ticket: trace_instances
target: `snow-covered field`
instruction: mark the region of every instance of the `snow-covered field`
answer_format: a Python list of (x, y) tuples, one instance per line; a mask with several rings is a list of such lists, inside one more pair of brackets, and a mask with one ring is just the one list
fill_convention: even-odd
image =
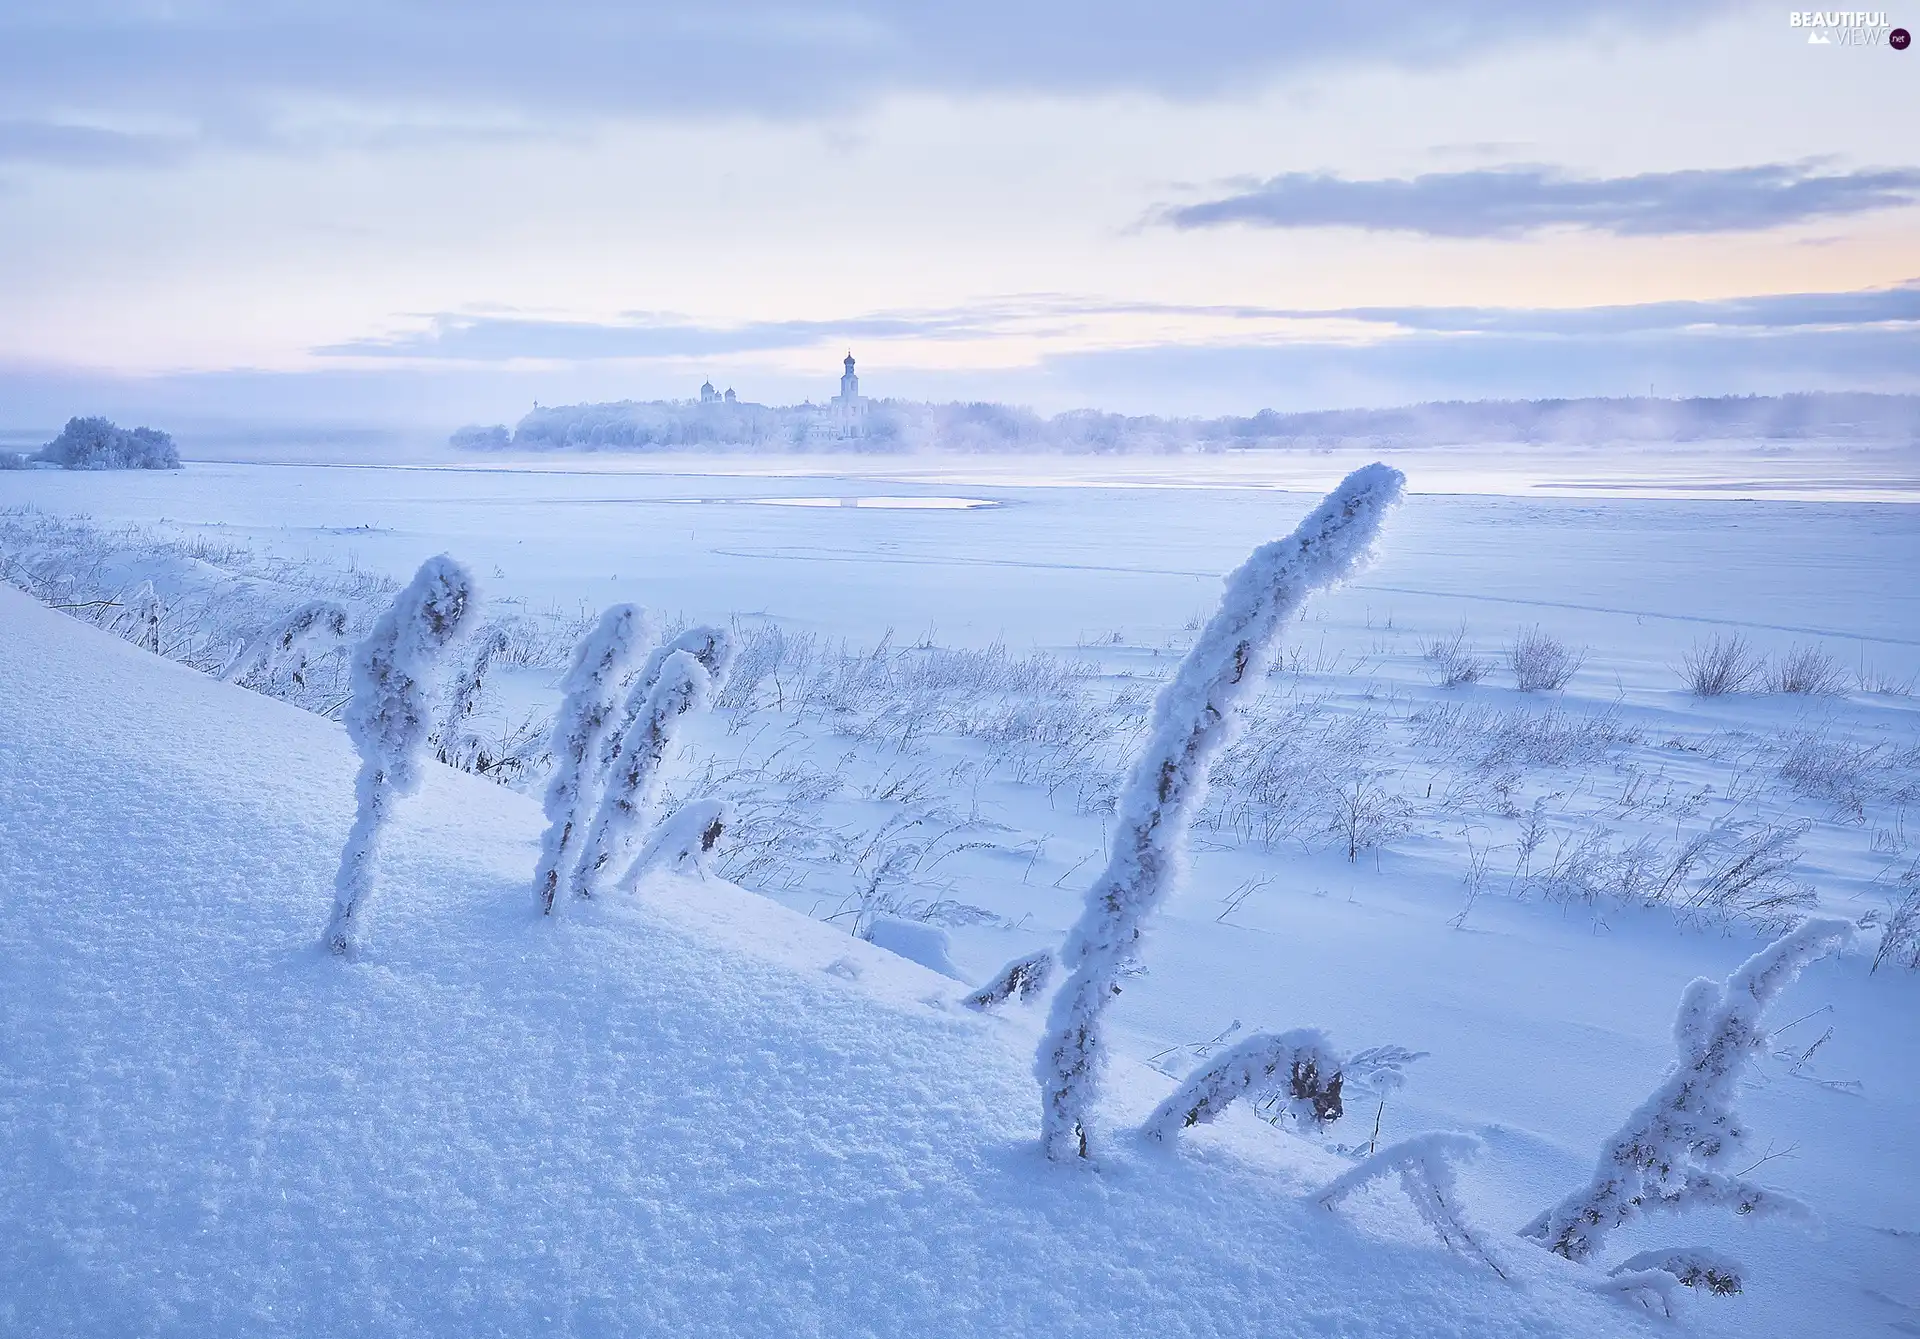
[[(940, 924), (967, 979), (1061, 938), (1105, 849), (1114, 794), (1155, 692), (1217, 600), (1221, 576), (1311, 506), (1345, 461), (1301, 458), (1255, 479), (1245, 462), (1049, 462), (873, 462), (636, 463), (595, 460), (470, 469), (197, 463), (176, 474), (0, 474), (0, 523), (6, 577), (120, 632), (127, 593), (147, 579), (182, 620), (163, 649), (212, 670), (269, 610), (321, 592), (363, 615), (433, 552), (459, 556), (527, 636), (489, 691), (500, 729), (549, 711), (578, 619), (622, 599), (689, 621), (732, 623), (745, 648), (732, 687), (673, 767), (673, 795), (725, 794), (743, 816), (724, 885), (667, 883), (550, 936), (530, 911), (536, 802), (443, 770), (406, 817), (379, 951), (347, 972), (312, 955), (350, 808), (350, 754), (339, 727), (146, 655), (0, 589), (0, 870), (8, 912), (0, 1097), (18, 1149), (4, 1180), (12, 1327), (34, 1332), (660, 1332), (1633, 1333), (1650, 1324), (1511, 1233), (1588, 1174), (1601, 1142), (1658, 1081), (1686, 981), (1731, 970), (1776, 926), (1812, 907), (1867, 924), (1857, 950), (1813, 967), (1776, 1010), (1783, 1028), (1743, 1094), (1765, 1180), (1814, 1204), (1818, 1229), (1703, 1213), (1622, 1231), (1618, 1254), (1674, 1242), (1722, 1246), (1753, 1268), (1744, 1295), (1695, 1301), (1682, 1322), (1706, 1334), (1920, 1333), (1919, 973), (1872, 955), (1890, 913), (1920, 880), (1920, 531), (1911, 479), (1836, 465), (1637, 487), (1634, 466), (1476, 494), (1464, 465), (1406, 503), (1363, 577), (1310, 603), (1240, 745), (1221, 763), (1184, 886), (1159, 916), (1116, 1012), (1127, 1102), (1141, 1110), (1226, 1038), (1320, 1024), (1344, 1043), (1424, 1050), (1404, 1089), (1329, 1128), (1330, 1146), (1461, 1129), (1486, 1141), (1462, 1191), (1517, 1281), (1445, 1254), (1402, 1203), (1335, 1219), (1296, 1198), (1343, 1157), (1241, 1115), (1166, 1162), (1135, 1156), (1079, 1181), (1038, 1159), (1032, 1016), (976, 1021), (939, 981), (847, 938), (885, 915)], [(1744, 693), (1695, 698), (1677, 668), (1712, 640), (1739, 636), (1769, 667)], [(1503, 654), (1536, 625), (1580, 658), (1564, 690), (1519, 693)], [(1762, 691), (1795, 649), (1823, 673), (1820, 693)], [(287, 697), (338, 712), (319, 677)]]

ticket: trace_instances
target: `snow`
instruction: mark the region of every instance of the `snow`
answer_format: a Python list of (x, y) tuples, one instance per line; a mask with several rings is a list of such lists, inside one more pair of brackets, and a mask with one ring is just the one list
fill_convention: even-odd
[[(253, 1296), (322, 1331), (329, 1283), (375, 1332), (612, 1331), (638, 1313), (684, 1331), (737, 1294), (675, 1280), (659, 1314), (642, 1299), (661, 1260), (723, 1274), (747, 1240), (786, 1252), (742, 1329), (1078, 1330), (1204, 1332), (1231, 1311), (1253, 1332), (1425, 1332), (1424, 1290), (1453, 1291), (1432, 1327), (1471, 1331), (1489, 1271), (1447, 1254), (1392, 1185), (1297, 1220), (1279, 1199), (1322, 1187), (1349, 1164), (1236, 1108), (1149, 1163), (1124, 1139), (1083, 1188), (1045, 1191), (1024, 1070), (1040, 1008), (954, 1009), (960, 989), (849, 936), (873, 915), (940, 915), (956, 969), (973, 981), (1060, 944), (1110, 837), (1101, 813), (1151, 700), (1234, 565), (1295, 522), (1347, 462), (1309, 453), (1112, 460), (582, 460), (479, 469), (190, 464), (184, 472), (0, 474), (0, 503), (160, 528), (210, 561), (96, 547), (88, 560), (110, 593), (156, 583), (169, 653), (227, 545), (257, 550), (227, 604), (259, 611), (246, 639), (317, 594), (364, 613), (435, 551), (467, 561), (501, 614), (592, 616), (619, 599), (743, 633), (733, 686), (669, 762), (662, 805), (709, 797), (739, 809), (715, 862), (759, 894), (689, 875), (687, 897), (611, 895), (543, 940), (522, 933), (540, 820), (530, 801), (436, 768), (396, 821), (382, 929), (345, 978), (302, 977), (352, 798), (339, 728), (159, 662), (12, 598), (0, 608), (0, 1103), (25, 1159), (6, 1171), (0, 1279), (28, 1278), (41, 1324), (0, 1318), (0, 1332), (237, 1332)], [(1311, 603), (1218, 800), (1252, 787), (1274, 738), (1366, 761), (1417, 808), (1398, 834), (1348, 859), (1309, 832), (1273, 840), (1216, 808), (1113, 1014), (1116, 1127), (1136, 1124), (1220, 1047), (1249, 1034), (1317, 1025), (1345, 1044), (1393, 1043), (1430, 1053), (1384, 1103), (1355, 1101), (1319, 1142), (1353, 1150), (1441, 1130), (1479, 1137), (1485, 1152), (1456, 1173), (1464, 1210), (1550, 1320), (1569, 1334), (1674, 1333), (1630, 1303), (1555, 1292), (1577, 1270), (1513, 1234), (1590, 1174), (1607, 1138), (1673, 1061), (1673, 1007), (1691, 978), (1725, 978), (1765, 941), (1760, 927), (1587, 898), (1581, 879), (1627, 868), (1633, 842), (1676, 843), (1728, 815), (1800, 831), (1791, 879), (1818, 887), (1820, 915), (1885, 915), (1890, 879), (1911, 862), (1915, 698), (1854, 683), (1861, 667), (1897, 687), (1920, 668), (1919, 525), (1914, 473), (1894, 460), (1700, 446), (1674, 451), (1402, 458), (1413, 488), (1372, 571)], [(1856, 952), (1817, 963), (1773, 1007), (1774, 1035), (1740, 1092), (1760, 1179), (1814, 1206), (1819, 1232), (1716, 1212), (1623, 1227), (1608, 1248), (1623, 1258), (1696, 1240), (1747, 1265), (1738, 1297), (1682, 1297), (1688, 1334), (1888, 1333), (1919, 1326), (1920, 1183), (1905, 1168), (1920, 1135), (1920, 978), (1890, 959), (1871, 975), (1872, 926)], [(1774, 657), (1805, 641), (1832, 652), (1848, 681), (1838, 696), (1687, 697), (1673, 668), (1696, 638), (1731, 630)], [(1516, 694), (1503, 665), (1477, 686), (1437, 688), (1421, 648), (1463, 626), (1477, 655), (1538, 624), (1587, 657), (1564, 693)], [(742, 1170), (692, 1188), (649, 1122), (726, 1132)], [(516, 705), (551, 713), (570, 640), (493, 678)], [(1093, 748), (1057, 766), (997, 725), (1095, 724)], [(811, 678), (764, 678), (765, 633), (815, 639)], [(892, 851), (921, 866), (889, 910), (859, 892)], [(1036, 1260), (1093, 1261), (1113, 1299), (1084, 1278), (1052, 1305)], [(946, 1114), (934, 1132), (861, 1113), (883, 1106), (914, 1090)], [(993, 500), (973, 510), (860, 508), (836, 499), (912, 495)], [(796, 1172), (760, 1145), (799, 1129), (826, 1173)], [(743, 1213), (755, 1196), (830, 1244), (806, 1247)], [(1169, 1210), (1147, 1207), (1171, 1164), (1210, 1181)], [(611, 1205), (604, 1188), (653, 1182), (691, 1198)], [(809, 847), (760, 864), (773, 831), (805, 820)], [(978, 1212), (1031, 1251), (955, 1237)], [(1527, 876), (1515, 869), (1536, 810), (1547, 823)], [(637, 997), (670, 1023), (658, 1034), (626, 1012)], [(195, 659), (216, 674), (244, 638)], [(747, 506), (810, 494), (835, 506)], [(708, 1016), (677, 997), (713, 986)], [(605, 1121), (605, 1149), (575, 1127)]]
[[(952, 982), (717, 880), (663, 878), (563, 922), (541, 918), (524, 894), (542, 820), (532, 800), (438, 767), (394, 822), (387, 865), (392, 908), (362, 962), (341, 963), (313, 945), (334, 853), (352, 810), (353, 756), (338, 726), (167, 662), (0, 589), (1, 850), (6, 853), (0, 1109), (13, 1151), (0, 1167), (0, 1324), (19, 1334), (1175, 1334), (1560, 1335), (1633, 1332), (1636, 1324), (1547, 1256), (1517, 1291), (1429, 1246), (1382, 1240), (1334, 1221), (1302, 1195), (1338, 1163), (1262, 1128), (1223, 1130), (1186, 1157), (1125, 1160), (1100, 1177), (1052, 1173), (1034, 1147), (1026, 1026), (955, 1007)], [(1158, 1096), (1157, 1077), (1122, 1066), (1121, 1100), (1139, 1109)]]

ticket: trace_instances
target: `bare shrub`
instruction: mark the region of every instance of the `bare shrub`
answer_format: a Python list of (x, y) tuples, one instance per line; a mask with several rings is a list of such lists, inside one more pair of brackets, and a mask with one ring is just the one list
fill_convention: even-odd
[(1438, 686), (1450, 688), (1477, 683), (1491, 670), (1491, 663), (1473, 652), (1466, 644), (1466, 630), (1464, 626), (1450, 636), (1427, 640), (1423, 654), (1432, 666)]
[(1846, 677), (1837, 659), (1819, 647), (1811, 644), (1793, 646), (1775, 662), (1767, 679), (1769, 690), (1778, 693), (1827, 696), (1839, 694), (1843, 689)]
[(1761, 678), (1765, 667), (1764, 657), (1740, 634), (1722, 634), (1694, 644), (1682, 657), (1679, 672), (1689, 692), (1698, 697), (1714, 697), (1745, 691)]
[(1507, 663), (1521, 692), (1561, 690), (1584, 663), (1585, 650), (1577, 652), (1536, 625), (1520, 633), (1507, 652)]

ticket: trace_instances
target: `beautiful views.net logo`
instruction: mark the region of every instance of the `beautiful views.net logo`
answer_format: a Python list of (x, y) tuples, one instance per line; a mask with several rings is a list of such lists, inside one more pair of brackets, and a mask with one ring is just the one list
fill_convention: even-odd
[(1886, 46), (1903, 51), (1910, 43), (1910, 35), (1906, 29), (1893, 27), (1889, 22), (1885, 11), (1790, 11), (1790, 27), (1809, 30), (1807, 41), (1810, 45), (1834, 45), (1863, 47)]

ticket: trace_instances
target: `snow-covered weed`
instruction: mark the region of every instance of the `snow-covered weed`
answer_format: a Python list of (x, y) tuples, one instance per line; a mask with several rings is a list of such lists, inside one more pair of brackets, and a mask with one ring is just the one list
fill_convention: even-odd
[(434, 710), (434, 688), (443, 655), (473, 620), (477, 600), (471, 576), (456, 562), (444, 554), (427, 560), (352, 654), (353, 692), (343, 720), (362, 762), (356, 781), (357, 811), (335, 879), (336, 902), (322, 942), (335, 956), (354, 957), (364, 940), (367, 912), (377, 885), (377, 864), (384, 833), (397, 799), (416, 791)]
[(1108, 1055), (1103, 1018), (1124, 967), (1136, 953), (1144, 922), (1173, 889), (1189, 830), (1205, 797), (1210, 764), (1237, 735), (1242, 715), (1271, 666), (1280, 631), (1312, 591), (1345, 578), (1367, 561), (1385, 512), (1399, 500), (1405, 478), (1382, 464), (1355, 470), (1289, 537), (1260, 547), (1228, 579), (1222, 603), (1157, 699), (1149, 740), (1137, 756), (1119, 804), (1118, 824), (1107, 866), (1089, 889), (1081, 917), (1069, 934), (1060, 958), (1070, 974), (1053, 1004), (1034, 1067), (1042, 1095), (1042, 1143), (1048, 1157), (1057, 1161), (1089, 1157), (1093, 1110)]
[(1476, 1157), (1482, 1145), (1476, 1136), (1449, 1132), (1430, 1132), (1393, 1144), (1365, 1158), (1325, 1187), (1317, 1198), (1330, 1210), (1365, 1186), (1394, 1176), (1418, 1215), (1448, 1249), (1478, 1260), (1503, 1279), (1508, 1276), (1482, 1233), (1467, 1220), (1459, 1204), (1454, 1163)]
[(1466, 645), (1467, 632), (1464, 626), (1451, 635), (1428, 639), (1422, 654), (1432, 667), (1436, 682), (1441, 687), (1450, 688), (1477, 683), (1491, 671), (1492, 663)]
[(1775, 661), (1767, 679), (1767, 686), (1774, 693), (1829, 696), (1843, 692), (1846, 678), (1844, 671), (1835, 657), (1818, 646), (1803, 644), (1794, 646)]
[(1696, 979), (1684, 991), (1673, 1029), (1677, 1058), (1658, 1087), (1629, 1117), (1603, 1149), (1591, 1179), (1530, 1222), (1520, 1234), (1574, 1262), (1591, 1262), (1613, 1230), (1655, 1210), (1678, 1212), (1703, 1207), (1726, 1207), (1741, 1215), (1804, 1216), (1807, 1211), (1798, 1201), (1745, 1179), (1738, 1169), (1750, 1133), (1735, 1106), (1742, 1078), (1751, 1060), (1762, 1053), (1769, 1036), (1762, 1022), (1768, 1005), (1808, 964), (1847, 945), (1854, 929), (1845, 921), (1808, 920), (1746, 961), (1723, 981)]
[(1696, 643), (1683, 654), (1678, 670), (1688, 691), (1698, 697), (1715, 697), (1745, 691), (1761, 680), (1765, 669), (1765, 658), (1751, 646), (1744, 636), (1735, 633), (1718, 635)]
[(1584, 662), (1585, 652), (1574, 650), (1536, 625), (1520, 632), (1507, 651), (1506, 660), (1520, 692), (1555, 691), (1563, 689)]
[(1872, 960), (1871, 971), (1876, 971), (1883, 963), (1903, 967), (1911, 971), (1920, 971), (1920, 857), (1889, 880), (1885, 872), (1877, 882), (1891, 882), (1889, 909), (1884, 919), (1881, 937)]

